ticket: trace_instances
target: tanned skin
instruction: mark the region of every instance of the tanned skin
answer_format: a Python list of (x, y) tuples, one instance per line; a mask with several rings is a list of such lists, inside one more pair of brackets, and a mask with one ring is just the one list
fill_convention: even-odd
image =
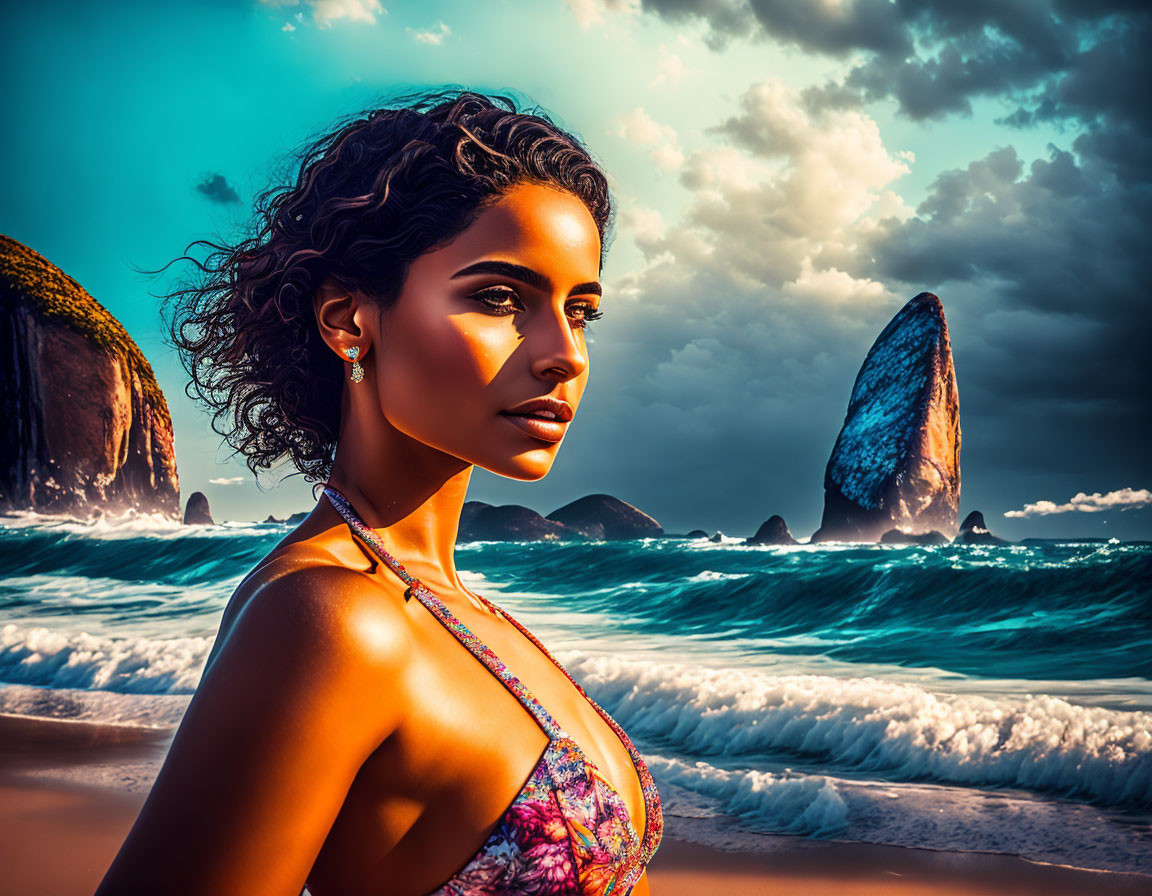
[[(199, 896), (298, 896), (306, 882), (315, 896), (425, 896), (460, 870), (477, 853), (538, 762), (548, 737), (522, 705), (418, 600), (403, 600), (404, 582), (356, 538), (325, 496), (314, 510), (247, 575), (228, 602), (211, 655), (150, 795), (96, 894), (195, 894)], [(547, 474), (561, 445), (529, 435), (499, 413), (534, 398), (552, 395), (578, 408), (590, 365), (581, 319), (599, 304), (600, 234), (587, 208), (573, 194), (533, 183), (514, 187), (449, 243), (414, 260), (397, 303), (383, 314), (362, 294), (325, 282), (315, 295), (316, 322), (326, 344), (352, 369), (342, 350), (359, 345), (364, 381), (343, 384), (339, 443), (330, 479), (394, 555), (504, 660), (619, 791), (641, 833), (646, 811), (639, 780), (623, 743), (558, 668), (510, 623), (496, 616), (462, 584), (453, 560), (459, 519), (474, 464), (514, 479), (537, 480)], [(452, 275), (476, 262), (495, 260), (522, 265), (545, 277), (544, 289), (507, 274)], [(651, 896), (645, 874), (633, 896)]]

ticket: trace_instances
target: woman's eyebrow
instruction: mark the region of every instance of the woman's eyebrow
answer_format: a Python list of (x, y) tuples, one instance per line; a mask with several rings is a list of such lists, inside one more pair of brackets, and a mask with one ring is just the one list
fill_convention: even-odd
[[(550, 290), (551, 284), (547, 277), (528, 267), (505, 261), (492, 260), (476, 262), (456, 272), (450, 279), (454, 279), (474, 274), (484, 273), (501, 275), (519, 280), (538, 290), (545, 291)], [(575, 285), (570, 291), (568, 295), (589, 294), (602, 295), (602, 287), (596, 280)]]

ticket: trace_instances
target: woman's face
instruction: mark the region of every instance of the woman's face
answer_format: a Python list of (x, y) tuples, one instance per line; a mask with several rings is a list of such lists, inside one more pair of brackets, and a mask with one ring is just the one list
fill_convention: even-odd
[[(382, 317), (380, 338), (366, 362), (373, 364), (382, 413), (392, 425), (410, 437), (460, 459), (513, 479), (536, 480), (547, 474), (585, 388), (589, 370), (584, 325), (596, 315), (601, 290), (598, 281), (601, 244), (596, 223), (582, 201), (570, 193), (534, 184), (520, 184), (512, 188), (450, 243), (421, 255), (412, 263), (398, 300)], [(530, 402), (549, 398), (558, 419), (545, 419), (548, 413)], [(539, 411), (542, 416), (521, 416), (525, 412)]]

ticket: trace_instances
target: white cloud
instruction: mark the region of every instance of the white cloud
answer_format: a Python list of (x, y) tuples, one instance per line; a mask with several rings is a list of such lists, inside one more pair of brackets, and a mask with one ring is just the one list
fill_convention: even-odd
[(594, 25), (605, 23), (605, 13), (622, 13), (630, 16), (639, 14), (641, 10), (641, 0), (566, 0), (568, 6), (580, 27), (587, 29)]
[[(387, 14), (387, 11), (378, 0), (303, 0), (303, 4), (312, 8), (313, 19), (317, 26), (324, 28), (330, 27), (333, 20), (346, 19), (351, 22), (360, 22), (374, 25), (376, 14)], [(259, 0), (259, 4), (275, 8), (300, 5), (300, 0)], [(296, 18), (301, 19), (300, 13)]]
[(644, 251), (646, 245), (650, 247), (660, 241), (664, 233), (664, 224), (662, 216), (659, 211), (633, 202), (620, 210), (618, 220), (619, 226), (623, 229), (629, 229), (633, 231), (636, 244)]
[(801, 272), (795, 280), (783, 285), (782, 295), (805, 304), (824, 302), (847, 304), (857, 302), (874, 302), (888, 298), (895, 298), (893, 293), (877, 281), (865, 278), (855, 278), (833, 267), (818, 271), (813, 269), (811, 257), (805, 257), (801, 263)]
[(405, 28), (413, 37), (418, 42), (434, 45), (442, 45), (444, 39), (452, 33), (448, 25), (441, 20), (434, 29), (421, 31), (410, 28)]
[(684, 153), (676, 146), (665, 144), (651, 150), (650, 155), (659, 169), (666, 172), (673, 172), (681, 168), (685, 159)]
[(1099, 512), (1109, 510), (1121, 510), (1152, 505), (1152, 492), (1146, 489), (1136, 490), (1129, 487), (1104, 494), (1096, 493), (1089, 495), (1082, 492), (1075, 495), (1068, 503), (1060, 504), (1046, 500), (1024, 505), (1023, 510), (1006, 512), (1003, 516), (1011, 518), (1023, 518), (1072, 512)]
[[(681, 219), (667, 229), (662, 244), (643, 247), (649, 258), (666, 249), (684, 263), (709, 266), (744, 289), (773, 288), (780, 297), (838, 304), (847, 301), (881, 302), (892, 297), (882, 285), (865, 274), (871, 268), (870, 239), (880, 219), (898, 220), (914, 214), (890, 185), (910, 170), (907, 161), (885, 147), (875, 121), (858, 109), (809, 109), (798, 92), (776, 78), (752, 85), (741, 98), (739, 112), (705, 132), (727, 141), (691, 152), (678, 166), (680, 183), (694, 194)], [(653, 121), (641, 108), (622, 119), (621, 133), (639, 142), (672, 146), (668, 128)]]
[(618, 119), (616, 133), (626, 139), (648, 145), (657, 143), (663, 140), (675, 139), (677, 132), (670, 126), (659, 124), (648, 115), (640, 106)]
[(296, 30), (294, 25), (290, 22), (285, 22), (281, 30), (287, 32), (291, 32)]
[(603, 10), (599, 0), (567, 0), (567, 5), (580, 26), (585, 29), (603, 21)]
[(230, 486), (239, 484), (245, 481), (243, 476), (238, 476), (234, 477), (230, 477), (210, 479), (209, 483), (213, 485), (224, 486)]
[(617, 119), (616, 134), (631, 142), (650, 147), (649, 155), (660, 170), (672, 172), (680, 169), (686, 159), (679, 145), (677, 132), (671, 126), (658, 123), (647, 114), (643, 108), (637, 107), (630, 112)]
[(662, 44), (659, 48), (660, 58), (656, 74), (649, 82), (648, 87), (654, 87), (665, 83), (672, 85), (679, 83), (687, 75), (687, 70), (681, 58), (669, 48), (667, 44)]

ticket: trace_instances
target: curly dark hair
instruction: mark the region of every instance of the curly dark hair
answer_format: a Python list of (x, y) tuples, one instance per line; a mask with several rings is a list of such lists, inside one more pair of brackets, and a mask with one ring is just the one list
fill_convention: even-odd
[(185, 254), (173, 261), (191, 260), (199, 270), (191, 281), (164, 296), (165, 340), (177, 350), (190, 378), (184, 392), (213, 410), (212, 426), (257, 474), (286, 456), (307, 481), (324, 481), (330, 474), (338, 433), (344, 363), (322, 341), (311, 304), (316, 290), (326, 278), (370, 296), (384, 311), (397, 300), (413, 259), (453, 239), (515, 184), (536, 183), (566, 190), (585, 202), (601, 234), (600, 270), (616, 212), (605, 174), (577, 137), (557, 127), (546, 113), (518, 111), (513, 98), (454, 87), (410, 93), (345, 118), (290, 157), (288, 184), (269, 188), (257, 197), (249, 236), (233, 245), (201, 239), (191, 242), (214, 250), (203, 263)]

